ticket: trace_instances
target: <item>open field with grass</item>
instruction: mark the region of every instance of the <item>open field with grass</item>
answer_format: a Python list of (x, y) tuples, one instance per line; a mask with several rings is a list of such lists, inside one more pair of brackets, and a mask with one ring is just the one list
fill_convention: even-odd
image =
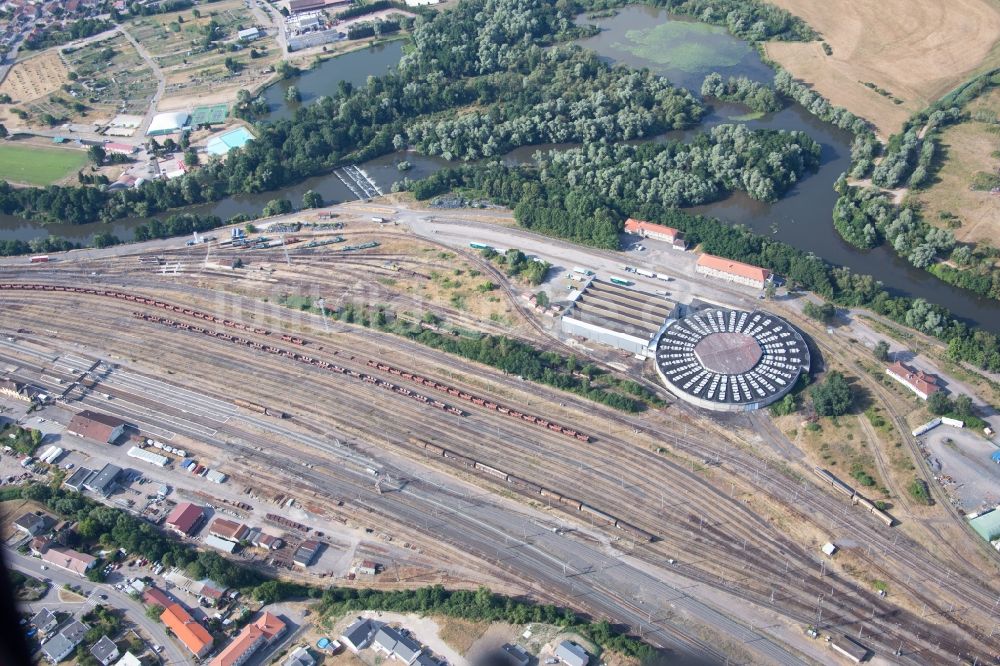
[(6, 142), (0, 145), (0, 179), (25, 184), (42, 186), (54, 183), (74, 174), (78, 170), (87, 164), (88, 158), (86, 151), (70, 148), (52, 148), (26, 144), (20, 146), (15, 143)]
[(993, 90), (970, 103), (967, 110), (973, 118), (945, 129), (941, 136), (942, 165), (937, 175), (936, 182), (927, 189), (913, 195), (922, 205), (926, 221), (947, 228), (947, 222), (940, 214), (952, 213), (961, 221), (961, 226), (953, 229), (958, 240), (971, 243), (986, 242), (995, 246), (1000, 245), (1000, 195), (969, 189), (977, 172), (997, 173), (1000, 163), (1000, 122), (987, 122), (975, 119), (977, 112), (1000, 113), (1000, 88)]
[[(149, 51), (166, 78), (165, 101), (159, 105), (162, 110), (189, 106), (193, 98), (199, 101), (228, 101), (238, 88), (253, 88), (271, 76), (270, 68), (280, 59), (280, 50), (272, 36), (244, 44), (237, 41), (238, 30), (255, 26), (257, 21), (241, 0), (224, 0), (217, 2), (166, 14), (134, 18), (125, 25), (130, 34)], [(228, 57), (239, 63), (239, 71), (232, 72), (224, 65)], [(208, 32), (211, 27), (214, 44), (209, 47)], [(258, 57), (251, 58), (252, 49)]]
[[(796, 77), (811, 84), (832, 102), (872, 121), (885, 136), (897, 131), (908, 116), (944, 94), (977, 71), (1000, 64), (1000, 5), (990, 0), (959, 0), (943, 3), (933, 0), (891, 0), (852, 2), (848, 0), (817, 2), (810, 0), (773, 0), (775, 4), (802, 18), (819, 32), (832, 49), (832, 55), (827, 56), (819, 43), (772, 42), (766, 45), (766, 54)], [(903, 101), (900, 105), (865, 86), (863, 82), (872, 82)]]

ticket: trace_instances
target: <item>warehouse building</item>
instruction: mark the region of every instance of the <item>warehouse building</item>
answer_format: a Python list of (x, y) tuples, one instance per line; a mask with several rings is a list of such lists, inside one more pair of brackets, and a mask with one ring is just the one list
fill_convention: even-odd
[(220, 517), (215, 519), (211, 524), (209, 528), (209, 533), (219, 538), (237, 542), (244, 538), (249, 531), (246, 525)]
[(100, 442), (112, 444), (124, 433), (127, 423), (117, 417), (88, 410), (84, 410), (73, 416), (67, 427), (67, 433)]
[(307, 567), (313, 563), (322, 547), (321, 543), (315, 540), (306, 540), (294, 551), (292, 560), (295, 564), (300, 566)]
[(104, 466), (100, 471), (90, 477), (83, 483), (83, 487), (92, 492), (103, 496), (107, 496), (115, 489), (118, 476), (123, 469), (110, 463)]
[(673, 249), (684, 250), (687, 248), (687, 243), (682, 232), (674, 228), (639, 220), (632, 218), (627, 218), (624, 228), (627, 233), (638, 235), (642, 237), (665, 242), (670, 244)]
[(925, 401), (934, 393), (941, 389), (938, 385), (939, 380), (937, 376), (918, 370), (912, 369), (898, 361), (884, 369), (887, 375), (909, 389), (919, 397)]
[(166, 524), (169, 528), (182, 535), (189, 536), (194, 532), (204, 517), (204, 510), (200, 507), (191, 503), (184, 502), (177, 505), (174, 509), (168, 516), (166, 520)]
[(702, 254), (698, 259), (696, 266), (696, 272), (718, 279), (763, 289), (772, 277), (771, 272), (766, 269), (756, 266), (708, 254)]
[(208, 546), (224, 552), (232, 554), (235, 550), (237, 543), (229, 540), (223, 539), (213, 535), (209, 535), (204, 538), (204, 543)]
[(81, 492), (87, 479), (94, 473), (92, 470), (82, 467), (78, 467), (69, 478), (64, 481), (63, 485), (72, 490), (77, 492)]
[(146, 133), (147, 136), (156, 136), (172, 134), (178, 132), (188, 125), (190, 114), (186, 111), (177, 111), (160, 113), (154, 116)]
[(670, 318), (674, 316), (676, 304), (662, 296), (636, 290), (594, 279), (579, 292), (561, 319), (561, 328), (564, 333), (614, 347), (639, 356), (646, 356), (655, 345), (656, 340)]
[(781, 318), (763, 311), (746, 312), (709, 306), (670, 323), (658, 342), (656, 354), (657, 372), (667, 388), (681, 399), (701, 407), (716, 411), (748, 411), (758, 409), (774, 402), (792, 390), (802, 373), (810, 369), (810, 356), (807, 345), (799, 332)]

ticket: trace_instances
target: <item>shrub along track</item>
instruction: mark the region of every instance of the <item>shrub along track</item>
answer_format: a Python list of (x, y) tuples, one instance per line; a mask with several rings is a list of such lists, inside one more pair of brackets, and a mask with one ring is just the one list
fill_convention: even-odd
[[(743, 551), (733, 548), (734, 529), (724, 531), (715, 525), (723, 516), (732, 517), (732, 513), (719, 511), (711, 515), (707, 533), (703, 527), (695, 529), (694, 524), (678, 525), (676, 529), (684, 528), (694, 536), (687, 537), (694, 551), (700, 553), (707, 547), (711, 548), (718, 556), (713, 555), (713, 560), (719, 561), (727, 548), (734, 551), (724, 564), (730, 571), (745, 568), (747, 563), (759, 557), (763, 567), (769, 562), (773, 563), (777, 557), (791, 555), (809, 564), (802, 563), (803, 570), (799, 573), (815, 568), (808, 556), (800, 552), (764, 552), (762, 548), (760, 555), (754, 555), (753, 539), (761, 527), (766, 527), (766, 522), (743, 509), (742, 514), (736, 521), (737, 526), (746, 523), (747, 527), (745, 531), (750, 547), (750, 551)], [(692, 506), (698, 503), (699, 509), (703, 510), (707, 507), (730, 504), (741, 510), (740, 502), (729, 501), (716, 490), (708, 486), (704, 480), (683, 468), (672, 470), (676, 473), (682, 472), (687, 478), (673, 484), (676, 487), (682, 487), (688, 484), (701, 485), (697, 493), (692, 493), (688, 501)], [(656, 487), (644, 484), (642, 493), (632, 493), (619, 503), (623, 510), (628, 510), (632, 507), (651, 504), (649, 499), (653, 498), (652, 504), (655, 504)], [(636, 461), (636, 468), (629, 471), (631, 477), (640, 478), (644, 476), (643, 471), (648, 469), (651, 460), (663, 463), (668, 462), (658, 456), (648, 455)], [(475, 438), (475, 434), (467, 432), (456, 432), (449, 435), (449, 440), (465, 442)], [(773, 566), (770, 571), (765, 572), (770, 578), (780, 578), (787, 575), (784, 569)], [(558, 461), (558, 467), (552, 472), (558, 477), (560, 467), (573, 463), (574, 458), (564, 458)], [(617, 479), (604, 473), (601, 482), (611, 487), (615, 487)], [(617, 448), (623, 453), (638, 452), (638, 450), (618, 441)], [(299, 404), (308, 404), (314, 393), (307, 392), (300, 399), (294, 400)], [(826, 580), (820, 581), (810, 594), (818, 589), (825, 590), (830, 581), (828, 576)], [(701, 492), (711, 491), (717, 496), (711, 501), (705, 502)], [(362, 399), (359, 406), (353, 406), (361, 412), (371, 403), (370, 399)], [(504, 442), (512, 442), (517, 433), (508, 433), (500, 439)], [(849, 584), (845, 584), (843, 595), (858, 594), (858, 590), (851, 590)], [(212, 353), (206, 360), (206, 365), (211, 365), (213, 359), (219, 359), (218, 353)], [(275, 377), (278, 387), (281, 387), (281, 379), (287, 373), (277, 372)], [(604, 498), (620, 494), (602, 491), (597, 495)], [(789, 598), (783, 599), (778, 594), (778, 599), (784, 602), (783, 609), (787, 609), (787, 604), (793, 599)], [(553, 447), (545, 446), (539, 448), (551, 456)], [(689, 514), (684, 519), (689, 523), (693, 523), (695, 514)], [(674, 542), (683, 537), (680, 533), (670, 537)], [(892, 607), (880, 609), (881, 612), (892, 613)], [(233, 365), (240, 365), (241, 361), (234, 361)], [(86, 330), (80, 329), (79, 334), (85, 334)], [(591, 454), (601, 455), (601, 451), (596, 451)], [(671, 463), (668, 465), (678, 468), (677, 464)], [(849, 618), (844, 618), (843, 622), (851, 622)], [(487, 453), (493, 451), (496, 447), (491, 447)], [(663, 524), (656, 520), (661, 529)], [(190, 346), (183, 348), (188, 352)], [(42, 316), (51, 316), (49, 312)], [(799, 550), (792, 543), (792, 548)], [(400, 436), (405, 435), (405, 430)]]

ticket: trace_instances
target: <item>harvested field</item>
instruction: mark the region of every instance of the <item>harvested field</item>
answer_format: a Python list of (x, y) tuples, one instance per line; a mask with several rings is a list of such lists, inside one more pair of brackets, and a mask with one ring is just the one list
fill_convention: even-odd
[[(959, 241), (972, 243), (987, 242), (996, 246), (1000, 227), (1000, 195), (969, 189), (976, 172), (996, 172), (1000, 165), (1000, 159), (995, 155), (1000, 148), (1000, 125), (971, 119), (958, 125), (946, 128), (941, 135), (940, 144), (944, 161), (931, 188), (913, 195), (923, 206), (925, 219), (936, 226), (947, 227), (947, 220), (941, 218), (941, 213), (950, 213), (957, 216), (963, 225), (953, 230)], [(1000, 109), (1000, 89), (995, 89), (967, 105), (970, 113), (987, 109), (995, 111)]]
[[(897, 131), (908, 116), (944, 94), (978, 69), (1000, 63), (1000, 7), (987, 0), (959, 0), (945, 4), (929, 0), (894, 0), (858, 3), (841, 0), (819, 3), (802, 0), (775, 0), (775, 4), (799, 16), (819, 32), (832, 49), (832, 55), (827, 57), (819, 43), (774, 42), (766, 45), (766, 53), (796, 77), (811, 84), (834, 104), (845, 107), (873, 122), (884, 136)], [(901, 106), (865, 86), (862, 82), (871, 82), (904, 101)]]
[(63, 84), (68, 81), (68, 70), (56, 51), (51, 50), (17, 63), (11, 70), (0, 86), (0, 93), (8, 94), (17, 103), (32, 101), (59, 90)]

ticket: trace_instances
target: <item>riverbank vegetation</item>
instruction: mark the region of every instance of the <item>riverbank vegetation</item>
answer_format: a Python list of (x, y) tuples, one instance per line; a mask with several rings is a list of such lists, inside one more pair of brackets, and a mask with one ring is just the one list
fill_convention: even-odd
[(725, 79), (717, 72), (713, 72), (704, 79), (701, 88), (701, 95), (713, 97), (722, 101), (742, 104), (754, 111), (762, 113), (777, 111), (783, 107), (782, 101), (774, 89), (760, 82), (754, 81), (745, 76), (731, 77)]

